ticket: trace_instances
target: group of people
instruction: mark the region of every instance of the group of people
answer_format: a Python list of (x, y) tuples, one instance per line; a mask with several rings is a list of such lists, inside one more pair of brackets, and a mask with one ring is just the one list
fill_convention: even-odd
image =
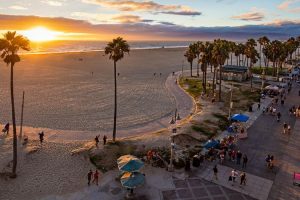
[[(246, 183), (246, 174), (245, 172), (241, 172), (240, 174), (236, 171), (238, 170), (233, 169), (230, 173), (229, 176), (228, 181), (232, 182), (232, 187), (236, 181), (237, 177), (240, 177), (240, 186), (244, 185), (245, 187)], [(218, 178), (218, 169), (216, 164), (213, 168), (213, 175), (214, 173), (213, 177), (217, 182)]]
[(96, 171), (94, 173), (90, 168), (90, 170), (87, 175), (88, 181), (88, 185), (89, 187), (91, 183), (96, 183), (94, 184), (98, 185), (99, 178), (99, 174), (98, 170), (94, 170)]
[[(98, 149), (98, 145), (100, 141), (99, 140), (100, 135), (98, 135), (94, 138), (95, 142), (95, 145)], [(107, 137), (105, 134), (103, 137), (103, 145), (106, 145), (107, 141)]]

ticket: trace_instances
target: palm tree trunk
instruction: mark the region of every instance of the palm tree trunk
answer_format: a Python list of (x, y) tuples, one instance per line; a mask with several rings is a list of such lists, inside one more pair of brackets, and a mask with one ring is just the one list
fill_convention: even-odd
[(16, 64), (12, 62), (11, 65), (11, 74), (10, 81), (11, 99), (12, 113), (13, 131), (13, 161), (12, 176), (14, 179), (17, 175), (16, 176), (17, 160), (17, 138), (16, 125), (15, 112), (14, 95), (14, 64)]
[(117, 84), (116, 69), (116, 61), (114, 61), (114, 88), (115, 86), (114, 90), (115, 88), (114, 93), (114, 117), (113, 132), (113, 140), (115, 143), (116, 135), (116, 127), (117, 111)]
[(233, 56), (233, 53), (231, 53), (231, 59), (230, 57), (231, 61), (230, 59), (231, 66), (232, 64), (233, 57), (232, 59)]
[(261, 59), (262, 55), (261, 57), (262, 52), (262, 48), (260, 43), (260, 59), (259, 57), (260, 61), (260, 70), (262, 66), (261, 65)]
[(192, 64), (194, 63), (190, 62), (190, 68), (191, 76), (191, 78), (193, 73), (192, 72)]
[(253, 82), (252, 69), (252, 62), (250, 62), (250, 70), (249, 68), (250, 72), (250, 90), (252, 91), (253, 86)]
[(197, 65), (197, 77), (201, 76), (199, 74), (199, 55), (197, 55), (197, 60), (198, 58)]
[(220, 64), (219, 75), (219, 101), (221, 101), (221, 90), (222, 76), (222, 67)]
[(214, 67), (213, 73), (213, 77), (212, 90), (213, 95), (214, 95), (215, 89), (215, 83), (216, 71), (216, 67)]

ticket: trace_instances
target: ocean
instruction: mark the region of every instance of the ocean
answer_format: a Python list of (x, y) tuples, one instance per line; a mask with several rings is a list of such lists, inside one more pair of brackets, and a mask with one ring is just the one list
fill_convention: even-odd
[[(31, 51), (29, 52), (21, 52), (24, 54), (31, 54), (50, 53), (54, 53), (75, 52), (83, 52), (96, 51), (100, 51), (104, 50), (105, 47), (108, 42), (109, 41), (74, 41), (64, 40), (66, 41), (60, 40), (62, 41), (40, 42), (31, 42)], [(171, 48), (186, 47), (192, 42), (190, 41), (128, 41), (129, 44), (131, 49), (146, 49), (167, 48)]]

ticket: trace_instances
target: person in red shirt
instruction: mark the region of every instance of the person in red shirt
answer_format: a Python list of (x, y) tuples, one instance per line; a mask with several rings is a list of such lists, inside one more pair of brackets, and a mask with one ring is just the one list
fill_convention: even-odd
[(95, 170), (93, 182), (94, 183), (97, 185), (98, 185), (98, 182), (99, 174), (98, 170)]

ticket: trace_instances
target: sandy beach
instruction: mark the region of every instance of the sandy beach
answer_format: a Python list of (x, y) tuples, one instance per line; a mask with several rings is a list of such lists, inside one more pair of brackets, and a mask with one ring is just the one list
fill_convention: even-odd
[[(58, 54), (26, 55), (22, 56), (22, 62), (18, 63), (15, 68), (15, 91), (18, 125), (20, 120), (20, 112), (22, 91), (25, 90), (25, 102), (24, 125), (30, 127), (47, 128), (57, 130), (82, 131), (95, 131), (99, 133), (112, 130), (113, 118), (113, 77), (112, 62), (105, 56), (103, 52), (86, 52), (84, 53), (66, 53)], [(148, 123), (152, 123), (165, 117), (169, 119), (172, 112), (174, 112), (176, 105), (174, 98), (165, 87), (165, 82), (168, 75), (174, 71), (180, 71), (182, 66), (184, 48), (172, 49), (132, 50), (128, 56), (118, 63), (118, 72), (120, 73), (118, 77), (118, 120), (117, 127), (120, 132), (124, 131), (129, 132), (134, 129), (146, 126)], [(0, 67), (2, 72), (0, 76), (0, 121), (2, 124), (11, 119), (10, 115), (9, 80), (9, 68), (2, 64)], [(166, 127), (166, 123), (156, 127), (155, 130)], [(188, 69), (186, 64), (185, 68)]]

